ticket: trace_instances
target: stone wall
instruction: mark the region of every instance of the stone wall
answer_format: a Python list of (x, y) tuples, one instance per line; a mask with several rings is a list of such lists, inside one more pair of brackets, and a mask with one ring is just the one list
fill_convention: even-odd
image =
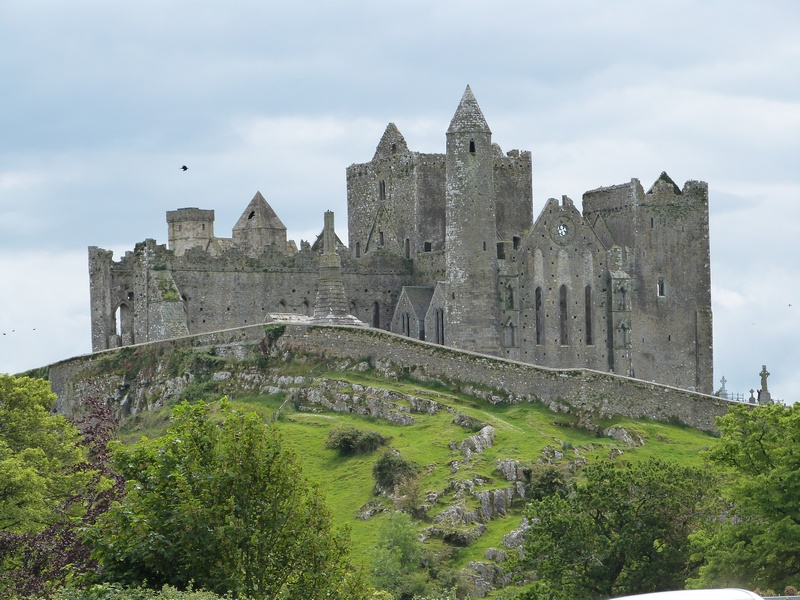
[(56, 409), (63, 414), (75, 414), (86, 397), (94, 397), (120, 405), (122, 414), (158, 405), (190, 386), (195, 375), (189, 370), (174, 371), (172, 357), (176, 352), (196, 353), (199, 360), (211, 361), (207, 368), (214, 369), (214, 357), (218, 357), (221, 365), (212, 377), (224, 381), (227, 388), (261, 393), (267, 388), (266, 373), (257, 365), (267, 348), (281, 356), (300, 353), (381, 364), (386, 373), (444, 381), (462, 389), (484, 389), (482, 396), (491, 402), (542, 402), (553, 410), (576, 415), (584, 422), (615, 415), (682, 423), (704, 430), (713, 430), (716, 416), (724, 414), (732, 402), (716, 397), (587, 369), (550, 369), (453, 349), (374, 329), (286, 324), (281, 336), (262, 324), (105, 351), (60, 362), (49, 367), (49, 379), (58, 399)]

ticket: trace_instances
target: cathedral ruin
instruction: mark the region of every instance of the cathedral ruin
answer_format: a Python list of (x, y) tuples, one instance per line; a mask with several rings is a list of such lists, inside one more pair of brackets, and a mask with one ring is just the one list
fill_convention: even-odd
[(706, 393), (713, 393), (708, 190), (706, 182), (688, 181), (681, 188), (663, 172), (646, 192), (639, 180), (585, 192), (580, 211), (570, 198), (548, 199), (534, 222), (531, 152), (515, 150), (502, 153), (472, 92), (468, 86), (447, 129), (445, 154), (428, 154), (411, 151), (396, 125), (389, 123), (370, 161), (347, 167), (348, 245), (333, 233), (333, 214), (326, 214), (324, 231), (313, 243), (287, 241), (286, 227), (260, 193), (255, 194), (227, 239), (214, 235), (214, 210), (183, 208), (167, 212), (168, 245), (147, 239), (115, 262), (110, 251), (89, 247), (92, 351), (261, 323), (279, 318), (316, 323), (361, 323), (421, 340), (548, 367), (593, 369)]

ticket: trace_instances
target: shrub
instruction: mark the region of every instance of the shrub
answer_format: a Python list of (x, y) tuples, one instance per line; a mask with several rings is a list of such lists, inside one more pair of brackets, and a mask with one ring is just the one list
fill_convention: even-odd
[(395, 486), (408, 479), (416, 477), (419, 471), (419, 467), (411, 461), (401, 456), (400, 453), (392, 449), (387, 449), (381, 455), (373, 467), (373, 475), (376, 481), (377, 486), (385, 490), (392, 490)]
[(331, 430), (326, 441), (325, 447), (329, 449), (338, 450), (341, 455), (346, 456), (356, 454), (371, 452), (386, 444), (388, 440), (377, 431), (360, 429), (352, 426), (341, 426)]

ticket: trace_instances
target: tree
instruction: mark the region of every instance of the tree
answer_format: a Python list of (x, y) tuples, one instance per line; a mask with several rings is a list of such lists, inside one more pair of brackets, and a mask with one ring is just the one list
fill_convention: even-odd
[(107, 445), (116, 432), (117, 422), (112, 416), (111, 409), (97, 399), (87, 399), (84, 404), (84, 415), (75, 422), (81, 432), (80, 445), (84, 452), (82, 461), (70, 467), (68, 473), (80, 476), (81, 486), (52, 507), (52, 521), (40, 532), (14, 533), (0, 532), (0, 554), (3, 558), (0, 576), (0, 592), (4, 597), (13, 596), (45, 598), (66, 584), (79, 582), (84, 574), (96, 572), (97, 564), (91, 557), (91, 548), (81, 539), (81, 531), (95, 522), (122, 492), (123, 482), (110, 468)]
[(72, 467), (83, 460), (83, 452), (78, 443), (80, 435), (77, 429), (62, 416), (50, 414), (50, 410), (57, 397), (50, 389), (49, 383), (44, 380), (0, 374), (0, 531), (7, 533), (33, 533), (41, 531), (54, 520), (53, 508), (79, 488), (85, 475), (73, 471)]
[(394, 511), (381, 524), (378, 532), (379, 540), (374, 553), (372, 568), (372, 581), (376, 588), (391, 592), (396, 598), (409, 599), (416, 594), (424, 593), (427, 585), (427, 574), (421, 570), (422, 549), (417, 530), (410, 516), (400, 511)]
[(717, 421), (721, 441), (710, 453), (711, 461), (730, 470), (732, 477), (719, 518), (709, 522), (693, 537), (698, 555), (706, 562), (700, 569), (698, 577), (690, 582), (692, 586), (702, 587), (718, 585), (783, 590), (786, 585), (800, 585), (800, 404), (789, 407), (780, 404), (756, 407), (736, 406)]
[(690, 570), (690, 552), (689, 535), (694, 531), (701, 516), (700, 504), (710, 483), (708, 476), (699, 470), (651, 459), (643, 463), (619, 466), (609, 461), (585, 468), (585, 483), (574, 484), (569, 494), (548, 496), (528, 504), (527, 516), (531, 524), (524, 541), (524, 565), (534, 570), (541, 580), (540, 587), (554, 597), (579, 597), (591, 599), (682, 588)]
[(218, 415), (212, 414), (209, 405), (184, 403), (174, 409), (171, 426), (163, 437), (152, 441), (144, 438), (130, 449), (116, 444), (113, 463), (127, 481), (127, 496), (108, 511), (89, 532), (100, 567), (99, 578), (135, 586), (144, 581), (156, 587), (168, 584), (184, 590), (191, 584), (219, 594), (230, 593), (258, 598), (361, 598), (367, 591), (347, 563), (347, 532), (334, 532), (331, 523), (331, 516), (318, 491), (303, 480), (293, 455), (283, 448), (276, 430), (264, 424), (255, 414), (243, 414), (232, 410), (224, 398)]

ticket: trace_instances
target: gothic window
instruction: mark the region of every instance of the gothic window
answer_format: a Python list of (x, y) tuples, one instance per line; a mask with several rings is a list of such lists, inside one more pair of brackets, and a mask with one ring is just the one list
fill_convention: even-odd
[(355, 301), (351, 301), (349, 307), (349, 314), (354, 315), (352, 316), (357, 316), (357, 305)]
[(410, 337), (410, 320), (409, 313), (405, 312), (401, 314), (401, 324), (402, 334)]
[(593, 308), (592, 289), (590, 284), (585, 287), (585, 342), (587, 346), (594, 345), (593, 336), (593, 325), (592, 314)]
[(515, 307), (514, 289), (512, 284), (510, 282), (505, 289), (505, 308), (508, 310), (513, 310)]
[(381, 201), (385, 201), (386, 197), (386, 188), (385, 181), (380, 179), (379, 184), (379, 200)]
[(435, 342), (442, 345), (445, 343), (444, 336), (444, 314), (443, 309), (440, 308), (435, 310)]
[(659, 277), (657, 281), (657, 294), (660, 298), (665, 296), (665, 282), (663, 277)]
[(560, 345), (569, 345), (568, 326), (568, 314), (567, 291), (566, 285), (562, 284), (559, 290), (559, 300), (560, 322)]
[(535, 291), (535, 329), (536, 345), (542, 345), (544, 341), (544, 314), (542, 292), (542, 287), (537, 287)]

